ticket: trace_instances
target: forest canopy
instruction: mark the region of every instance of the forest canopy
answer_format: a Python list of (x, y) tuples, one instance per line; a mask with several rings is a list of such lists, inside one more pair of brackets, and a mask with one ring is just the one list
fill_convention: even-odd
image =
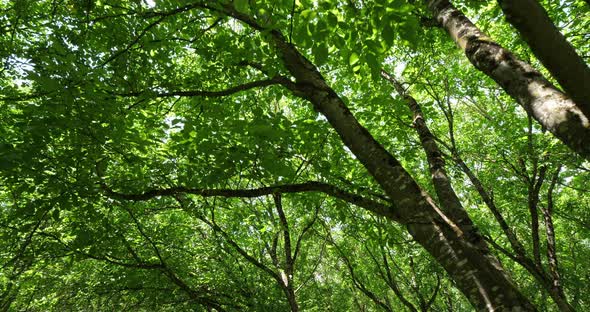
[(586, 0), (217, 0), (0, 0), (0, 307), (0, 311), (581, 311), (590, 307), (590, 86), (590, 2)]

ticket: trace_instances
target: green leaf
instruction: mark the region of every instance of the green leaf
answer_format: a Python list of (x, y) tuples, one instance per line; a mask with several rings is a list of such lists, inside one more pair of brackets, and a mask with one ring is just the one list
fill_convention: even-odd
[(234, 6), (237, 11), (241, 13), (248, 13), (249, 7), (249, 1), (247, 0), (234, 0)]
[(394, 40), (395, 38), (395, 34), (393, 28), (390, 23), (386, 23), (383, 27), (382, 34), (382, 38), (385, 43), (389, 46), (393, 45)]
[(333, 28), (337, 27), (338, 23), (338, 18), (333, 12), (329, 12), (327, 17), (328, 25), (331, 27), (329, 28)]
[(351, 53), (351, 54), (349, 58), (349, 65), (353, 66), (359, 62), (359, 55), (355, 52)]
[(371, 75), (373, 80), (377, 80), (381, 79), (380, 77), (381, 65), (379, 61), (377, 56), (373, 54), (367, 54), (365, 58), (366, 58), (367, 63), (371, 72)]
[(329, 54), (329, 50), (327, 46), (324, 44), (320, 44), (313, 47), (313, 52), (315, 59), (315, 64), (319, 66), (323, 65), (328, 59)]

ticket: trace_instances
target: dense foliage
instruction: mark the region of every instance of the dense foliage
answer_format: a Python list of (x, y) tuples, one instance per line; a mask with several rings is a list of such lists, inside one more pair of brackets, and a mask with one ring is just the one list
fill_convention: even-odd
[[(404, 216), (405, 183), (390, 186), (371, 157), (379, 152), (348, 137), (347, 128), (331, 117), (331, 104), (345, 106), (372, 137), (406, 169), (433, 207), (442, 206), (438, 226), (460, 227), (457, 241), (474, 234), (476, 249), (488, 248), (501, 262), (508, 281), (539, 311), (583, 310), (590, 306), (590, 171), (589, 154), (569, 141), (572, 137), (554, 129), (502, 85), (455, 44), (431, 8), (435, 1), (376, 0), (187, 1), (16, 0), (0, 2), (0, 189), (0, 311), (298, 311), (466, 311), (480, 307), (451, 268), (419, 238), (419, 221)], [(456, 0), (451, 2), (496, 43), (511, 51), (557, 85), (495, 1)], [(538, 1), (586, 65), (590, 57), (590, 3), (578, 0), (544, 0)], [(447, 201), (462, 206), (475, 226), (447, 210)], [(441, 173), (453, 184), (448, 199), (439, 188)], [(325, 78), (324, 94), (317, 90), (319, 76), (305, 80), (308, 70)], [(314, 68), (299, 67), (293, 50), (299, 52)]]

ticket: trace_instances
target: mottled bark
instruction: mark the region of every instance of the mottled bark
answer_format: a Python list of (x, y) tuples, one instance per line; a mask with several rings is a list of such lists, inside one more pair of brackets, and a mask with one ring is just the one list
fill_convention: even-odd
[(432, 181), (443, 212), (440, 216), (444, 218), (447, 214), (458, 223), (458, 227), (469, 232), (475, 230), (472, 222), (455, 192), (446, 171), (443, 156), (436, 142), (435, 137), (427, 126), (420, 106), (414, 98), (404, 90), (403, 86), (393, 76), (382, 70), (380, 75), (390, 82), (403, 99), (412, 113), (413, 121), (413, 125), (419, 137), (423, 149), (426, 154)]
[(279, 220), (283, 234), (285, 258), (284, 259), (284, 270), (282, 278), (282, 287), (288, 301), (291, 311), (296, 312), (300, 310), (297, 302), (293, 285), (294, 267), (294, 261), (291, 246), (291, 238), (288, 223), (282, 205), (281, 194), (276, 192), (273, 197)]
[(518, 30), (521, 36), (527, 43), (535, 55), (559, 83), (565, 91), (575, 102), (588, 118), (590, 118), (590, 69), (583, 59), (578, 55), (573, 47), (565, 38), (552, 22), (547, 13), (538, 0), (498, 0), (508, 22)]
[(265, 32), (274, 45), (278, 56), (296, 82), (282, 82), (295, 96), (308, 100), (328, 121), (344, 143), (364, 166), (395, 205), (386, 216), (404, 224), (415, 240), (425, 248), (448, 273), (475, 308), (482, 311), (535, 311), (534, 306), (520, 292), (507, 275), (497, 259), (490, 253), (484, 240), (476, 231), (465, 232), (440, 216), (440, 210), (427, 193), (423, 191), (409, 174), (401, 165), (356, 119), (343, 101), (326, 82), (315, 66), (310, 62), (277, 30), (266, 29), (249, 15), (239, 12), (229, 4), (220, 6), (200, 5), (205, 8), (226, 14), (243, 22), (256, 30)]
[(439, 215), (440, 210), (431, 199), (392, 155), (384, 149), (356, 119), (341, 99), (327, 84), (316, 68), (277, 32), (273, 32), (274, 41), (286, 67), (296, 79), (296, 83), (288, 86), (294, 94), (310, 101), (316, 110), (324, 115), (346, 145), (372, 175), (395, 204), (394, 214), (398, 215), (416, 241), (422, 245), (445, 269), (456, 282), (458, 287), (478, 310), (487, 311), (532, 311), (536, 310), (512, 283), (495, 257), (490, 252), (477, 232), (464, 232), (454, 224), (447, 221)]
[(590, 121), (573, 100), (555, 87), (536, 70), (528, 64), (519, 59), (509, 51), (493, 41), (483, 33), (463, 14), (458, 10), (447, 0), (428, 0), (428, 6), (437, 20), (446, 30), (476, 68), (494, 80), (514, 99), (543, 126), (573, 150), (585, 158), (590, 159)]

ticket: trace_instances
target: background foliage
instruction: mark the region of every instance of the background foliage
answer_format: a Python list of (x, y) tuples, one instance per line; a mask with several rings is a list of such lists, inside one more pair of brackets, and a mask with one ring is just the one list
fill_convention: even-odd
[[(319, 180), (379, 201), (383, 196), (373, 180), (321, 115), (280, 86), (271, 86), (227, 94), (172, 94), (179, 91), (215, 92), (287, 73), (265, 36), (236, 20), (202, 9), (181, 9), (191, 1), (0, 1), (0, 55), (3, 65), (0, 80), (0, 301), (2, 310), (22, 311), (221, 310), (277, 311), (289, 309), (286, 293), (272, 274), (290, 280), (299, 307), (304, 311), (391, 310), (469, 311), (470, 306), (441, 269), (401, 227), (350, 204), (321, 193), (283, 194), (281, 200), (286, 228), (271, 195), (254, 198), (201, 197), (194, 195), (159, 196), (143, 202), (110, 197), (101, 184), (124, 194), (138, 194), (151, 189), (179, 186), (198, 189), (246, 189)], [(281, 30), (320, 70), (365, 127), (396, 156), (423, 187), (432, 193), (427, 163), (412, 124), (411, 113), (389, 83), (379, 76), (381, 68), (395, 73), (421, 105), (429, 127), (440, 140), (454, 186), (481, 232), (495, 245), (495, 251), (520, 288), (542, 311), (557, 309), (535, 279), (510, 256), (508, 240), (454, 157), (455, 152), (477, 176), (529, 253), (533, 251), (528, 203), (531, 182), (539, 178), (540, 167), (548, 173), (539, 191), (540, 207), (546, 207), (552, 195), (556, 245), (563, 288), (572, 306), (581, 310), (590, 305), (587, 286), (590, 282), (590, 166), (531, 120), (493, 81), (476, 71), (441, 29), (428, 25), (428, 14), (420, 2), (397, 0), (359, 1), (256, 1), (234, 0), (235, 9), (265, 23), (265, 27)], [(496, 2), (454, 1), (483, 31), (536, 67), (542, 68), (516, 33), (504, 20)], [(590, 6), (583, 1), (541, 1), (553, 20), (587, 62), (590, 55)], [(546, 267), (545, 224), (540, 216), (542, 263)], [(285, 269), (298, 244), (292, 275), (285, 277)], [(287, 255), (286, 232), (290, 236), (291, 256)], [(558, 172), (553, 190), (550, 180)]]

